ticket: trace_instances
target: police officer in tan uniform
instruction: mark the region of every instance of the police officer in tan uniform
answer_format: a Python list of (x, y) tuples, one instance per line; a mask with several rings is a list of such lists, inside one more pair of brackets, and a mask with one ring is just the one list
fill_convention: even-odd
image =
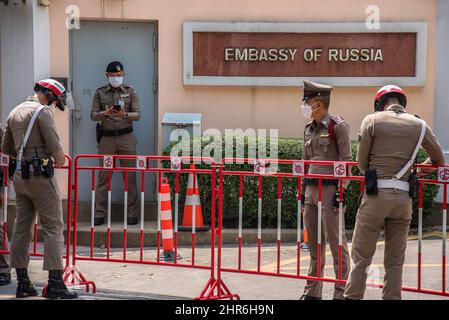
[(412, 175), (413, 163), (416, 153), (422, 142), (422, 146), (430, 156), (424, 163), (436, 165), (444, 165), (444, 158), (442, 149), (431, 129), (418, 117), (408, 114), (405, 109), (407, 101), (404, 91), (400, 87), (389, 85), (379, 90), (375, 97), (375, 112), (365, 117), (361, 125), (357, 161), (361, 172), (365, 174), (366, 182), (366, 189), (356, 219), (356, 224), (353, 237), (351, 254), (352, 260), (351, 269), (344, 296), (351, 300), (362, 299), (366, 288), (367, 273), (376, 250), (376, 245), (380, 232), (384, 229), (385, 242), (384, 261), (385, 274), (384, 278), (383, 299), (394, 300), (401, 299), (402, 273), (408, 234), (412, 215), (412, 200), (411, 195), (417, 191), (416, 176), (428, 174), (428, 170)]
[(28, 248), (32, 237), (32, 227), (37, 213), (43, 229), (44, 243), (44, 258), (43, 269), (49, 271), (49, 279), (45, 297), (53, 299), (73, 299), (77, 297), (76, 293), (68, 291), (62, 278), (63, 268), (63, 213), (60, 192), (53, 171), (53, 161), (58, 167), (65, 164), (65, 155), (61, 147), (59, 137), (55, 127), (52, 109), (56, 107), (64, 111), (66, 93), (63, 84), (51, 79), (46, 79), (36, 83), (34, 90), (36, 94), (28, 98), (27, 101), (14, 108), (8, 116), (6, 128), (2, 143), (2, 152), (17, 160), (17, 169), (13, 177), (14, 188), (16, 195), (16, 215), (11, 243), (11, 267), (16, 268), (18, 284), (16, 298), (24, 298), (38, 295), (28, 276), (27, 270), (29, 262)]
[[(107, 66), (106, 75), (110, 84), (101, 87), (97, 90), (92, 103), (91, 116), (92, 120), (101, 122), (97, 127), (97, 142), (99, 143), (98, 150), (99, 154), (114, 155), (135, 155), (137, 141), (136, 137), (133, 133), (133, 122), (140, 120), (140, 112), (139, 99), (135, 90), (132, 86), (123, 84), (124, 70), (123, 66), (120, 62), (116, 61), (111, 63)], [(95, 212), (94, 225), (104, 225), (107, 205), (107, 192), (108, 172), (101, 171), (97, 182), (95, 202), (96, 207)], [(137, 193), (136, 174), (129, 172), (128, 177), (128, 213), (127, 224), (132, 225), (137, 224), (138, 197)], [(120, 160), (122, 166), (127, 167), (135, 167), (136, 160)]]
[[(332, 87), (304, 80), (304, 95), (302, 108), (304, 117), (313, 119), (306, 126), (304, 132), (304, 142), (302, 154), (302, 160), (341, 161), (352, 161), (351, 145), (349, 138), (349, 126), (341, 116), (331, 116), (328, 112)], [(322, 220), (318, 222), (318, 179), (304, 179), (303, 183), (304, 223), (308, 233), (308, 242), (310, 257), (309, 276), (317, 276), (317, 259), (318, 223), (322, 224), (320, 261), (321, 267), (320, 275), (323, 276), (326, 253), (326, 239), (329, 243), (334, 263), (335, 274), (338, 275), (339, 222), (338, 206), (339, 196), (338, 180), (322, 180)], [(308, 281), (301, 300), (320, 300), (322, 296), (322, 282)], [(349, 257), (343, 221), (342, 240), (342, 279), (346, 279), (349, 269)], [(333, 166), (310, 165), (308, 172), (316, 174), (333, 174)], [(336, 284), (334, 290), (334, 299), (343, 299), (344, 285)]]
[[(9, 264), (9, 255), (4, 254), (0, 254), (0, 286), (4, 286), (10, 284), (11, 280), (11, 276)], [(7, 247), (3, 248), (3, 237), (8, 235), (3, 234), (4, 213), (2, 212), (3, 206), (0, 202), (1, 209), (0, 207), (0, 214), (2, 217), (0, 220), (3, 223), (0, 223), (0, 250), (6, 249), (8, 252), (9, 248), (7, 238), (5, 242)], [(0, 167), (1, 172), (0, 173), (0, 191), (3, 195), (3, 189), (4, 183), (3, 185), (4, 174), (3, 169), (4, 168)], [(2, 126), (0, 129), (0, 145), (3, 135), (4, 130)], [(6, 201), (6, 199), (2, 199), (2, 201)]]

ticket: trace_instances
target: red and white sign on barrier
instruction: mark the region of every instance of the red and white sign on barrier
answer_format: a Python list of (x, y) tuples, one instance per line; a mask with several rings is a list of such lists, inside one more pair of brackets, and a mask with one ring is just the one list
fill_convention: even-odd
[(334, 176), (337, 177), (345, 177), (347, 176), (346, 163), (344, 162), (335, 162), (334, 165)]
[(113, 156), (109, 155), (105, 155), (103, 158), (103, 165), (104, 169), (113, 169), (114, 161)]
[(180, 171), (182, 167), (181, 158), (179, 157), (172, 157), (170, 158), (171, 162), (171, 170), (176, 171)]
[(146, 170), (147, 167), (146, 162), (146, 157), (144, 156), (137, 156), (136, 163), (136, 168), (139, 170)]
[(293, 172), (292, 170), (294, 176), (304, 176), (305, 174), (305, 166), (303, 162), (293, 162), (292, 167)]
[(254, 172), (262, 175), (266, 173), (266, 164), (264, 160), (255, 160), (254, 163)]
[(449, 182), (449, 168), (444, 167), (440, 167), (438, 170), (438, 181), (443, 183), (448, 182)]

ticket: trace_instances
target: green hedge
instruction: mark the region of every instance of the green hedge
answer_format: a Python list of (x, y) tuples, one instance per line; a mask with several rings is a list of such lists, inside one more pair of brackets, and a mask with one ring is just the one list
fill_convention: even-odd
[[(236, 227), (238, 223), (239, 176), (224, 176), (223, 206), (223, 224), (227, 227)], [(282, 178), (282, 227), (287, 228), (296, 228), (297, 196), (298, 178)], [(277, 221), (277, 203), (278, 181), (277, 177), (263, 177), (263, 187), (262, 222), (264, 227), (276, 227)], [(244, 227), (257, 227), (258, 189), (258, 177), (244, 176), (244, 182), (243, 221)], [(302, 139), (286, 138), (278, 138), (278, 159), (301, 159)], [(360, 193), (360, 183), (352, 181), (347, 188), (348, 198), (348, 208), (346, 216), (346, 224), (348, 228), (353, 228), (355, 221), (355, 217), (357, 212)], [(204, 218), (206, 222), (210, 222), (211, 194), (211, 179), (209, 175), (202, 174), (198, 176), (198, 181)], [(425, 198), (423, 204), (424, 208), (423, 212), (424, 218), (430, 215), (434, 206), (434, 200), (438, 192), (438, 186), (432, 185), (424, 185)], [(180, 174), (180, 212), (182, 216), (187, 184), (187, 174)], [(226, 170), (245, 171), (253, 171), (253, 164), (226, 164)], [(290, 173), (292, 169), (290, 165), (279, 165), (278, 171)], [(173, 194), (175, 179), (174, 174), (167, 174)], [(414, 209), (412, 225), (417, 225), (417, 203), (414, 203)], [(418, 154), (418, 161), (424, 161), (428, 156), (423, 149)], [(176, 143), (172, 143), (164, 150), (163, 155), (170, 155), (170, 151)], [(356, 159), (357, 143), (352, 143), (353, 158)], [(201, 143), (202, 149), (209, 143), (210, 139), (203, 139)], [(198, 169), (209, 169), (210, 166), (203, 164), (196, 165)], [(247, 151), (248, 139), (245, 139), (245, 157), (247, 157)], [(170, 167), (169, 161), (163, 161), (163, 167)], [(353, 168), (353, 174), (359, 175), (358, 168)], [(193, 150), (193, 139), (190, 143), (190, 150)], [(223, 156), (225, 148), (223, 140)], [(182, 166), (188, 169), (188, 164)], [(268, 156), (271, 150), (267, 150)], [(269, 139), (266, 144), (269, 146)]]

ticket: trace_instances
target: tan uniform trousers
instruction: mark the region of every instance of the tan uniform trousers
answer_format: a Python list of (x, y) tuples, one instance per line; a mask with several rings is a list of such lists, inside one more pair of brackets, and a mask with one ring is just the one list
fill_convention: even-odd
[[(136, 147), (137, 141), (136, 136), (132, 133), (131, 133), (120, 136), (103, 136), (99, 144), (99, 154), (114, 155), (136, 155)], [(108, 172), (104, 171), (100, 171), (97, 183), (95, 202), (95, 216), (97, 217), (106, 218), (107, 208), (107, 196)], [(136, 174), (130, 172), (128, 175), (128, 217), (137, 217), (138, 207), (138, 200), (136, 180)], [(120, 160), (120, 166), (127, 167), (136, 167), (136, 160)], [(100, 165), (102, 166), (102, 160)]]
[[(321, 268), (320, 274), (323, 278), (325, 265), (326, 251), (326, 238), (329, 243), (333, 259), (335, 276), (338, 277), (339, 221), (339, 215), (334, 210), (332, 200), (337, 188), (334, 186), (322, 186), (322, 208), (321, 231), (321, 258), (320, 262)], [(318, 232), (318, 186), (312, 186), (308, 185), (306, 189), (305, 196), (304, 221), (308, 234), (308, 243), (310, 255), (310, 262), (308, 276), (317, 276), (317, 254)], [(342, 280), (347, 279), (350, 261), (345, 232), (345, 225), (343, 216), (342, 245)], [(304, 295), (321, 298), (323, 282), (311, 281), (307, 281), (304, 293)], [(344, 285), (340, 284), (335, 284), (334, 291), (334, 299), (343, 299)]]
[(378, 196), (364, 196), (356, 218), (356, 224), (353, 237), (353, 242), (351, 255), (352, 259), (352, 264), (349, 278), (344, 295), (349, 299), (362, 299), (366, 288), (367, 273), (376, 249), (376, 244), (381, 230), (384, 229), (385, 237), (384, 268), (385, 268), (384, 285), (382, 299), (395, 300), (401, 299), (402, 275), (402, 270), (404, 261), (408, 235), (412, 216), (412, 202), (407, 191), (392, 189), (379, 189)]
[[(0, 254), (0, 273), (8, 273), (10, 272), (9, 261), (9, 255), (5, 254)], [(3, 223), (0, 223), (0, 251), (4, 250), (9, 251), (9, 244), (7, 240), (7, 235), (6, 238), (5, 244), (6, 244), (5, 248), (3, 248), (3, 240), (5, 235), (3, 233)], [(0, 213), (0, 214), (4, 214), (2, 213)]]
[(11, 243), (11, 267), (16, 268), (28, 268), (29, 260), (29, 245), (32, 239), (33, 234), (32, 230), (35, 220), (36, 212), (38, 215), (44, 240), (44, 257), (43, 270), (63, 270), (63, 261), (62, 263), (64, 241), (63, 230), (64, 226), (62, 204), (58, 186), (55, 178), (48, 179), (42, 176), (35, 177), (32, 172), (29, 180), (22, 180), (20, 176), (20, 172), (16, 172), (13, 181), (16, 194), (16, 215)]

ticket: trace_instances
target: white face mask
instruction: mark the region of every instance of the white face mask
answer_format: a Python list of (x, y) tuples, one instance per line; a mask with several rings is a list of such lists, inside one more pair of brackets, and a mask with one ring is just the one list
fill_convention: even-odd
[(307, 102), (303, 102), (302, 106), (301, 107), (303, 114), (304, 117), (308, 119), (311, 118), (313, 112), (312, 108), (314, 107), (316, 103), (311, 106)]
[(109, 82), (112, 87), (116, 88), (121, 86), (123, 82), (123, 77), (109, 77)]

